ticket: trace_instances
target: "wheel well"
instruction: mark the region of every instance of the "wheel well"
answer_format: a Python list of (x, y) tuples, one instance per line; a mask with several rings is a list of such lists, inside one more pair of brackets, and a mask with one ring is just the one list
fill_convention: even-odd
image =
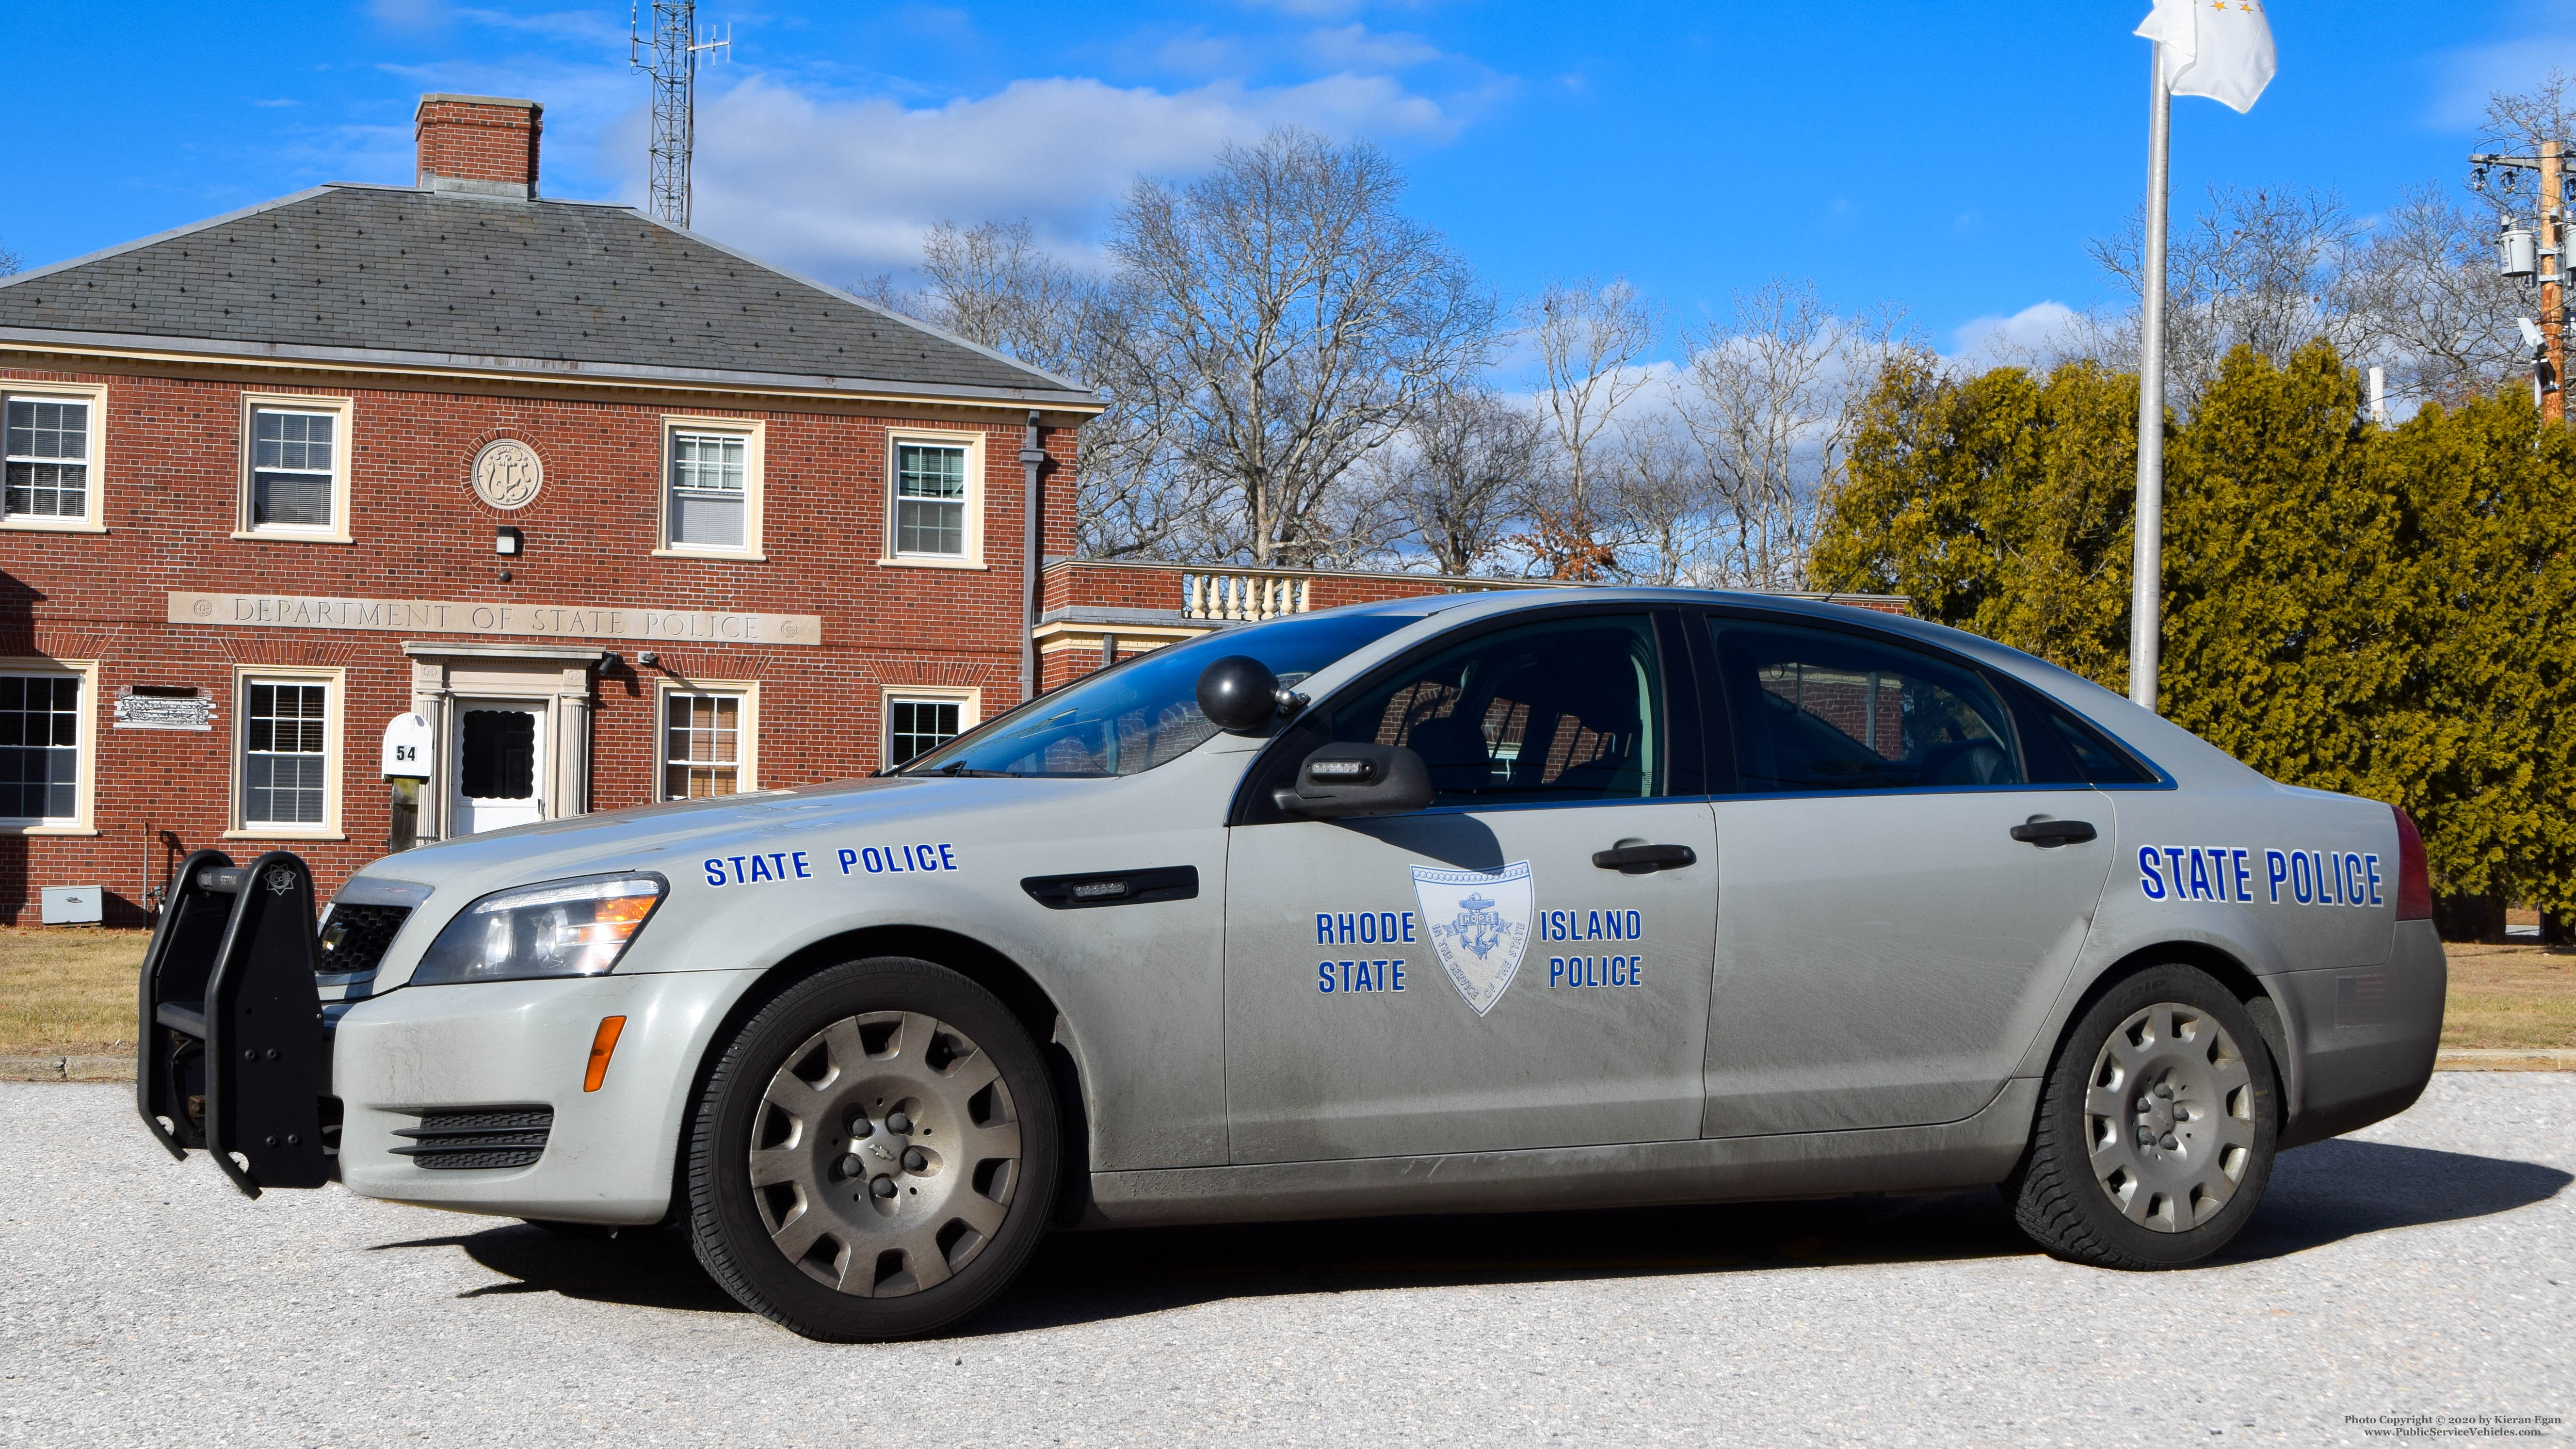
[(2061, 1032), (2061, 1041), (2101, 996), (2132, 975), (2160, 964), (2184, 964), (2200, 969), (2224, 985), (2246, 1009), (2273, 1058), (2281, 1089), (2275, 1097), (2286, 1129), (2292, 1093), (2289, 1078), (2292, 1069), (2284, 1024), (2278, 1006), (2259, 977), (2231, 954), (2204, 942), (2168, 941), (2134, 950), (2100, 973), (2079, 1000)]
[(697, 1104), (718, 1059), (753, 1015), (802, 980), (838, 964), (874, 956), (904, 956), (929, 961), (955, 971), (991, 991), (1019, 1021), (1050, 1066), (1057, 1090), (1064, 1135), (1064, 1178), (1057, 1200), (1087, 1199), (1087, 1190), (1066, 1193), (1065, 1187), (1087, 1188), (1088, 1124), (1080, 1071), (1069, 1049), (1055, 1040), (1058, 1008), (1042, 987), (1016, 962), (983, 943), (957, 933), (925, 927), (881, 926), (848, 932), (810, 943), (768, 969), (721, 1020), (694, 1072), (674, 1164), (673, 1196), (665, 1222), (685, 1217), (688, 1145)]

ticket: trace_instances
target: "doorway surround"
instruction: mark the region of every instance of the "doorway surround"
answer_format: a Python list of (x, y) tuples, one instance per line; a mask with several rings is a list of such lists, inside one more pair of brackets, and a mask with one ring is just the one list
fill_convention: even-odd
[(492, 644), (410, 640), (401, 647), (412, 662), (412, 709), (428, 720), (436, 746), (432, 778), (421, 793), (418, 840), (423, 844), (451, 838), (463, 704), (485, 701), (547, 701), (545, 719), (551, 734), (539, 752), (546, 775), (543, 792), (546, 819), (587, 814), (590, 799), (591, 733), (594, 676), (616, 657), (611, 650), (550, 644)]

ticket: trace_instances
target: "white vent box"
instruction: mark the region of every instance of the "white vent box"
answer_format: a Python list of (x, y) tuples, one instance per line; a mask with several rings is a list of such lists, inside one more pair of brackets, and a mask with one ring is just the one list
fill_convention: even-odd
[(102, 920), (103, 886), (79, 886), (47, 887), (41, 890), (41, 922), (46, 925), (99, 924)]

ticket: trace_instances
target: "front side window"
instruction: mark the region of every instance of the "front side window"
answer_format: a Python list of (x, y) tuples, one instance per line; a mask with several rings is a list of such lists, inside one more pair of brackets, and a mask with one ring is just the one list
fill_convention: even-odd
[(0, 817), (21, 823), (70, 820), (78, 814), (80, 679), (68, 676), (0, 675)]
[(257, 409), (252, 416), (251, 520), (253, 528), (327, 529), (333, 525), (332, 509), (335, 484), (336, 413)]
[(1240, 653), (1258, 659), (1289, 686), (1416, 620), (1411, 613), (1337, 611), (1285, 618), (1241, 629), (1227, 630), (1141, 654), (1027, 702), (903, 766), (906, 775), (954, 773), (1054, 777), (1124, 776), (1140, 773), (1188, 753), (1217, 732), (1196, 704), (1196, 684), (1202, 669), (1220, 657)]
[(318, 825), (325, 822), (328, 759), (327, 728), (328, 685), (316, 682), (250, 682), (242, 715), (244, 725), (243, 812), (245, 825)]
[(0, 413), (0, 433), (5, 435), (6, 514), (13, 518), (46, 519), (85, 519), (89, 513), (91, 406), (87, 401), (9, 397)]
[(960, 733), (963, 703), (955, 699), (916, 699), (894, 698), (889, 701), (887, 736), (890, 766), (900, 766), (923, 754), (943, 746)]
[(1983, 679), (1970, 669), (1894, 644), (1832, 630), (1712, 618), (1737, 758), (1738, 790), (1747, 793), (1835, 792), (2022, 784), (2025, 775), (2003, 705)]
[(663, 768), (663, 798), (670, 800), (700, 799), (733, 794), (741, 788), (742, 732), (742, 700), (739, 696), (672, 693), (665, 697)]
[(1662, 794), (1666, 763), (1662, 674), (1650, 616), (1620, 615), (1549, 620), (1480, 636), (1398, 671), (1332, 712), (1331, 737), (1337, 741), (1377, 743), (1411, 748), (1428, 766), (1439, 805), (1469, 806), (1551, 801), (1635, 799)]
[(896, 550), (897, 554), (961, 558), (967, 555), (967, 449), (963, 447), (904, 443), (897, 446), (896, 513)]
[(670, 434), (669, 541), (674, 546), (737, 549), (746, 545), (747, 438), (739, 434), (675, 431)]

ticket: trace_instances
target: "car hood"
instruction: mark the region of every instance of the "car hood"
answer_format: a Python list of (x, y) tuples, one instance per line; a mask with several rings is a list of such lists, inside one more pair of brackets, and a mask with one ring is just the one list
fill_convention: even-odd
[(692, 870), (699, 859), (751, 841), (772, 842), (808, 831), (843, 830), (855, 824), (886, 825), (1020, 808), (1117, 783), (1106, 779), (958, 779), (892, 776), (755, 792), (712, 800), (614, 810), (477, 834), (380, 858), (366, 866), (342, 893), (389, 881), (428, 887), (448, 912), (489, 891), (529, 882), (613, 871), (653, 870), (674, 876)]

